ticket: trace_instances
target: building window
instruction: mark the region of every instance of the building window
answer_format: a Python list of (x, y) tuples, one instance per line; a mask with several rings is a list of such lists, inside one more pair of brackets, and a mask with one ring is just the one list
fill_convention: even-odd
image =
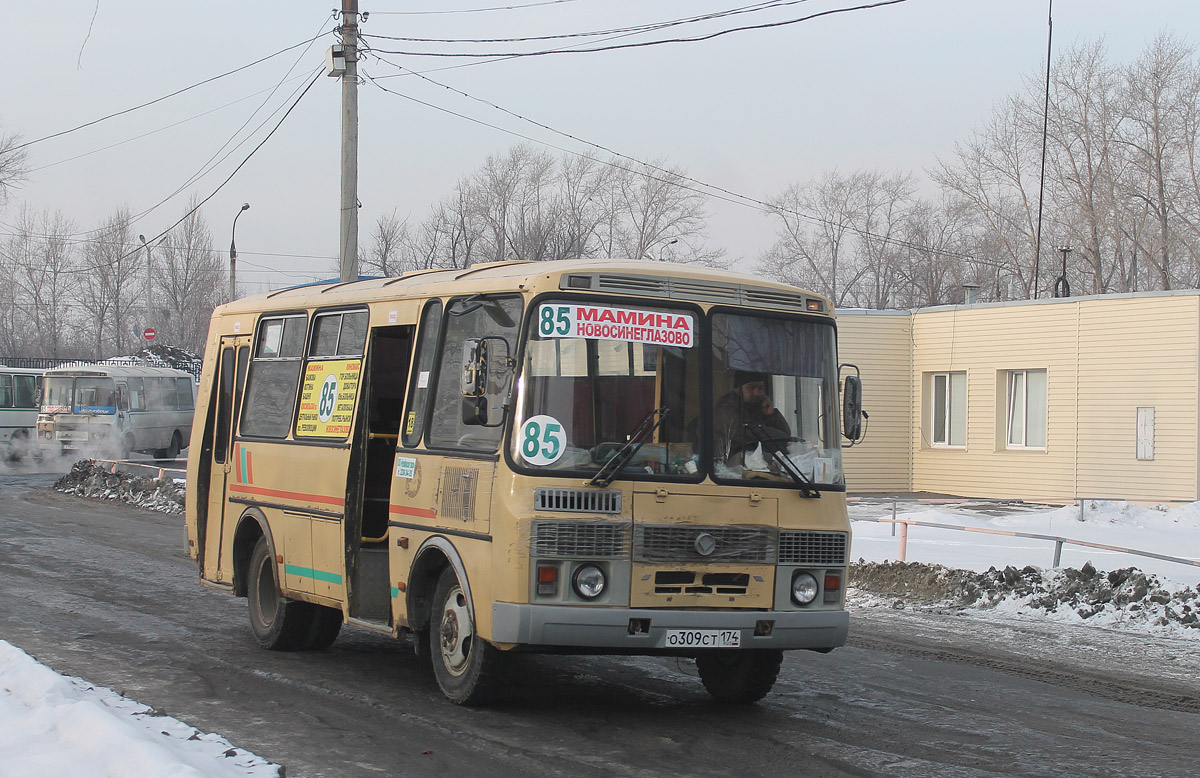
[(1007, 411), (1007, 448), (1045, 448), (1047, 419), (1047, 370), (1020, 370), (1008, 372)]
[(931, 403), (930, 416), (931, 428), (930, 441), (933, 446), (965, 446), (966, 436), (966, 411), (967, 385), (965, 372), (932, 373), (931, 380)]

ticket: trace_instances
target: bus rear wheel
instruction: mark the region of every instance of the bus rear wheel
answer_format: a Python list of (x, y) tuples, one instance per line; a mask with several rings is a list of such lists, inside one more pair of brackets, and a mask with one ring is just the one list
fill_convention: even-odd
[(436, 679), (445, 696), (453, 703), (465, 705), (481, 705), (495, 700), (500, 693), (501, 659), (500, 651), (477, 635), (465, 593), (453, 569), (447, 567), (440, 575), (435, 591), (430, 626), (428, 632), (431, 658)]
[[(276, 564), (266, 539), (262, 537), (258, 541), (251, 556), (247, 572), (247, 595), (251, 628), (255, 638), (261, 647), (270, 650), (290, 651), (316, 647), (314, 621), (316, 617), (314, 610), (317, 606), (284, 597), (281, 593), (276, 574)], [(322, 649), (334, 641), (330, 638)]]
[(697, 669), (705, 688), (714, 699), (723, 703), (746, 704), (756, 702), (766, 696), (773, 687), (781, 667), (782, 651), (769, 649), (746, 649), (742, 650), (716, 650), (702, 654), (696, 658)]
[(164, 449), (155, 449), (154, 454), (155, 458), (159, 460), (174, 460), (177, 458), (182, 446), (180, 432), (177, 430), (173, 432), (169, 446)]

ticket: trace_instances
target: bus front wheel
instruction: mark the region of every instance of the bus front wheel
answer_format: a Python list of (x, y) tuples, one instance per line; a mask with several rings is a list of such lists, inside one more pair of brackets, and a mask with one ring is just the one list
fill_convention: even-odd
[(500, 652), (477, 634), (465, 593), (453, 569), (447, 567), (440, 575), (435, 591), (430, 626), (428, 631), (431, 658), (436, 679), (445, 696), (456, 704), (479, 705), (495, 700), (500, 690)]
[(720, 702), (746, 704), (756, 702), (766, 696), (773, 687), (781, 667), (782, 651), (769, 649), (746, 649), (742, 650), (716, 650), (702, 654), (696, 658), (697, 669), (705, 688), (714, 699)]
[(262, 537), (258, 541), (251, 556), (247, 574), (247, 595), (251, 628), (257, 642), (265, 649), (287, 651), (308, 648), (312, 641), (313, 631), (313, 606), (308, 603), (292, 600), (283, 596), (277, 583), (276, 564), (266, 539)]

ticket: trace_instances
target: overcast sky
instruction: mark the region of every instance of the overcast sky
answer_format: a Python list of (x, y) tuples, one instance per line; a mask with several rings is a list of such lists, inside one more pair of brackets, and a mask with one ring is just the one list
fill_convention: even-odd
[[(729, 34), (703, 42), (491, 61), (387, 55), (388, 59), (439, 82), (586, 141), (641, 159), (662, 158), (700, 180), (762, 200), (833, 167), (923, 171), (1041, 66), (1046, 50), (1047, 0), (907, 0), (893, 5), (827, 16), (796, 24)], [(35, 140), (192, 85), (331, 30), (333, 0), (158, 2), (130, 0), (59, 0), (50, 7), (2, 0), (10, 41), (0, 93), (0, 131)], [(8, 233), (22, 205), (60, 210), (86, 230), (123, 205), (137, 214), (182, 191), (138, 220), (134, 230), (151, 238), (181, 217), (189, 194), (207, 197), (259, 143), (320, 65), (333, 38), (329, 37), (152, 106), (28, 147), (33, 173), (0, 214), (0, 233)], [(233, 218), (244, 201), (253, 207), (238, 220), (239, 280), (277, 285), (327, 276), (338, 242), (340, 83), (321, 76), (274, 135), (203, 208), (218, 247), (227, 251)], [(360, 88), (360, 246), (377, 216), (395, 210), (415, 223), (464, 176), (523, 138), (382, 91), (368, 82)], [(563, 34), (626, 27), (748, 6), (750, 0), (360, 0), (366, 35), (469, 39)], [(1054, 4), (1054, 48), (1104, 37), (1113, 61), (1132, 61), (1158, 32), (1170, 29), (1194, 44), (1200, 23), (1198, 0), (1057, 0)], [(410, 75), (368, 58), (362, 67), (389, 89), (554, 146), (587, 153), (589, 148)], [(753, 208), (712, 202), (709, 239), (746, 267), (774, 240), (775, 224)], [(858, 3), (854, 0), (809, 1), (590, 46), (701, 35), (735, 27), (787, 20)], [(374, 38), (376, 48), (453, 52), (503, 50), (523, 45), (420, 44)], [(249, 139), (196, 182), (188, 179), (249, 135)], [(532, 5), (477, 13), (412, 13)]]

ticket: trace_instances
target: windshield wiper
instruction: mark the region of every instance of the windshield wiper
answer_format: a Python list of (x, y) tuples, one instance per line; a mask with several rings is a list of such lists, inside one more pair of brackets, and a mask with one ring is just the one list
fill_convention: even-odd
[[(669, 407), (664, 406), (651, 410), (641, 421), (634, 430), (627, 438), (626, 442), (607, 460), (599, 470), (589, 481), (589, 485), (604, 487), (609, 485), (661, 424), (669, 412)], [(657, 421), (653, 421), (657, 414)]]
[(747, 422), (745, 426), (759, 442), (764, 452), (769, 452), (783, 471), (787, 473), (800, 487), (800, 491), (805, 497), (820, 498), (820, 492), (815, 489), (815, 483), (810, 479), (786, 456), (779, 451), (777, 447), (767, 445), (769, 441), (776, 439), (766, 434), (766, 428), (760, 423)]

